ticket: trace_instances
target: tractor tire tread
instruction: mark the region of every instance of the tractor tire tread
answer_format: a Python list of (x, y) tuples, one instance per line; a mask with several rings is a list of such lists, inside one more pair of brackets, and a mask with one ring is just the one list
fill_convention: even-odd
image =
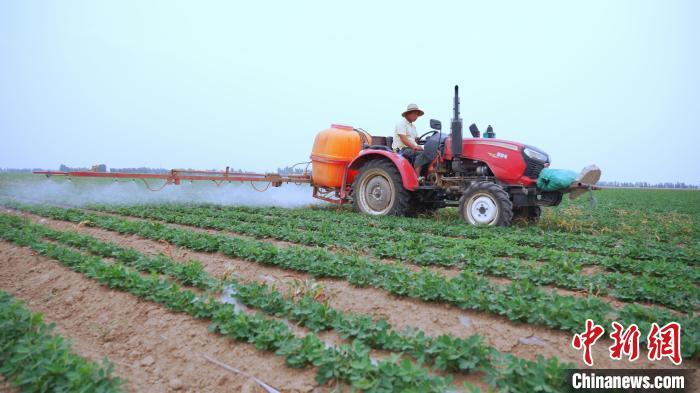
[[(388, 160), (384, 159), (375, 159), (367, 162), (361, 166), (353, 182), (352, 193), (359, 189), (359, 185), (363, 175), (368, 169), (379, 169), (384, 171), (390, 178), (394, 185), (396, 192), (396, 201), (391, 209), (386, 215), (400, 216), (409, 215), (411, 208), (411, 193), (403, 187), (403, 182), (400, 173), (394, 164)], [(362, 211), (359, 206), (358, 198), (353, 195), (353, 210), (361, 213)]]
[(465, 221), (469, 222), (467, 218), (464, 215), (464, 205), (467, 199), (467, 196), (477, 191), (488, 191), (496, 200), (496, 201), (500, 206), (500, 213), (496, 223), (493, 225), (507, 227), (511, 225), (514, 215), (512, 201), (511, 201), (508, 193), (500, 186), (492, 182), (485, 181), (481, 181), (473, 184), (467, 188), (460, 200), (459, 207), (459, 211)]

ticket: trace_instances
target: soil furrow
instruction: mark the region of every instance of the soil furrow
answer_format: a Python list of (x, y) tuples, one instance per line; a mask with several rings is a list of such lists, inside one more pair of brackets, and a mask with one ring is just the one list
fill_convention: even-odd
[[(384, 291), (372, 288), (357, 288), (342, 280), (315, 279), (324, 286), (330, 298), (330, 305), (340, 310), (386, 318), (398, 331), (408, 327), (418, 328), (430, 335), (449, 334), (460, 337), (478, 334), (482, 336), (488, 344), (500, 350), (528, 359), (534, 359), (538, 353), (546, 357), (556, 356), (564, 361), (582, 365), (580, 354), (570, 348), (571, 334), (557, 330), (512, 322), (503, 317), (462, 309), (448, 305), (392, 296)], [(297, 280), (313, 280), (309, 275), (231, 258), (222, 254), (201, 253), (131, 235), (123, 235), (102, 229), (76, 225), (68, 222), (52, 220), (28, 214), (22, 214), (33, 221), (60, 230), (75, 230), (103, 241), (113, 242), (126, 247), (130, 247), (151, 256), (161, 252), (183, 262), (192, 259), (200, 260), (207, 272), (217, 277), (233, 274), (244, 280), (263, 282), (277, 286), (283, 293)], [(618, 368), (631, 366), (635, 368), (671, 368), (670, 362), (648, 362), (645, 358), (633, 363), (611, 361), (603, 351), (610, 343), (602, 338), (597, 345), (601, 352), (596, 361), (600, 367)], [(683, 364), (700, 363), (694, 360)]]
[(105, 355), (115, 366), (115, 375), (127, 380), (127, 388), (131, 391), (165, 392), (176, 391), (216, 392), (227, 391), (260, 391), (254, 382), (248, 378), (227, 371), (205, 360), (203, 353), (259, 378), (282, 391), (307, 392), (316, 389), (315, 369), (300, 370), (288, 368), (282, 358), (256, 350), (253, 345), (235, 342), (207, 331), (208, 323), (182, 314), (172, 313), (155, 304), (118, 291), (111, 290), (46, 258), (36, 255), (31, 250), (17, 247), (5, 242), (0, 242), (0, 288), (25, 301), (31, 311), (43, 313), (47, 322), (56, 323), (56, 332), (71, 340), (75, 352), (98, 363)]

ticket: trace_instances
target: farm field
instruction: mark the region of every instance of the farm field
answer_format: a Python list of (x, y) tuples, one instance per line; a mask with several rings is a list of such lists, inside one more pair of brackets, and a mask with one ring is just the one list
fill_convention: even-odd
[[(546, 210), (541, 220), (533, 225), (521, 221), (509, 228), (477, 228), (465, 225), (453, 208), (417, 218), (360, 216), (348, 208), (325, 205), (288, 208), (199, 203), (99, 203), (84, 199), (73, 205), (69, 197), (41, 200), (13, 192), (18, 184), (41, 182), (20, 176), (0, 177), (0, 282), (2, 313), (17, 299), (29, 313), (42, 313), (45, 322), (55, 324), (55, 332), (71, 342), (71, 355), (99, 365), (106, 357), (113, 368), (104, 384), (128, 391), (265, 391), (264, 383), (280, 391), (304, 392), (358, 389), (372, 391), (564, 391), (566, 369), (586, 367), (581, 352), (571, 346), (573, 335), (584, 331), (587, 318), (606, 328), (606, 333), (593, 348), (594, 368), (699, 368), (700, 322), (695, 314), (700, 306), (700, 192), (681, 190), (604, 190), (596, 193), (597, 207), (591, 210), (587, 196)], [(661, 324), (680, 322), (682, 363), (675, 366), (668, 358), (652, 361), (646, 358), (647, 335), (653, 323)], [(641, 357), (634, 362), (609, 358), (611, 323), (639, 326)], [(75, 192), (105, 184), (77, 184)], [(0, 368), (10, 385), (14, 375)]]

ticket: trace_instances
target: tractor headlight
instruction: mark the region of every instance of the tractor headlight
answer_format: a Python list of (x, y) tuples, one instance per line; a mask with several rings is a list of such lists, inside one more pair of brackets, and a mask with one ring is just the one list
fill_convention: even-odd
[(529, 147), (524, 147), (523, 152), (527, 157), (538, 160), (543, 162), (547, 162), (549, 159), (548, 155), (542, 152), (536, 150)]

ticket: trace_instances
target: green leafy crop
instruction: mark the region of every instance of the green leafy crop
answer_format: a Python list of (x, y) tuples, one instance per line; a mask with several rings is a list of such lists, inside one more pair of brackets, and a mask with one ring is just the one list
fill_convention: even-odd
[(45, 324), (41, 314), (32, 313), (10, 295), (0, 290), (0, 373), (14, 386), (25, 392), (100, 392), (104, 393), (121, 391), (122, 380), (112, 376), (112, 366), (105, 358), (101, 366), (72, 353), (70, 344), (59, 335), (53, 333), (54, 324)]

